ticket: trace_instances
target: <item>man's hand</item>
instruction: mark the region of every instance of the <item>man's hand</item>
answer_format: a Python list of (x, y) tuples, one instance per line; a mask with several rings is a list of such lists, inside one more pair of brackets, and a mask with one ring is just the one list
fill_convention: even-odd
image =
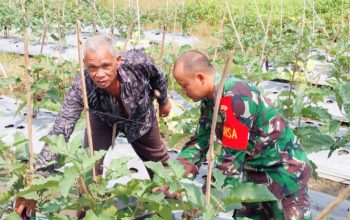
[(165, 104), (161, 105), (159, 105), (159, 116), (161, 117), (165, 117), (169, 115), (171, 108), (171, 102), (168, 100)]
[(169, 187), (165, 185), (160, 185), (162, 186), (158, 186), (152, 189), (152, 193), (156, 193), (163, 192), (164, 196), (165, 194), (165, 199), (178, 199), (180, 198), (180, 194), (175, 192), (176, 193), (170, 194), (169, 189)]
[(29, 219), (33, 211), (34, 213), (35, 211), (36, 201), (31, 199), (29, 200), (26, 199), (21, 197), (16, 198), (15, 211), (22, 219)]

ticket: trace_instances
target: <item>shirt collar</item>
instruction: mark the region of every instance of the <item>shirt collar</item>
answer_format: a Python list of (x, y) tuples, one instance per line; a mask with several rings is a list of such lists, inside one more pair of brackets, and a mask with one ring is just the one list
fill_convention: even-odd
[(128, 83), (132, 82), (131, 81), (130, 77), (128, 76), (127, 71), (124, 70), (123, 60), (122, 62), (118, 68), (117, 70), (117, 74), (119, 74), (119, 76), (124, 84), (126, 82)]

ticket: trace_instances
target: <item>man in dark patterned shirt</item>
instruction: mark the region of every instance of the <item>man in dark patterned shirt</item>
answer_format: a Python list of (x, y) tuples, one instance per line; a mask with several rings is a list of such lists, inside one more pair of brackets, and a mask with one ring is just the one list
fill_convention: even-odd
[[(165, 146), (161, 139), (155, 109), (153, 105), (154, 91), (158, 90), (157, 100), (159, 104), (159, 115), (163, 117), (169, 114), (171, 107), (167, 97), (167, 84), (165, 75), (159, 70), (155, 66), (150, 57), (140, 50), (132, 50), (120, 54), (116, 54), (113, 42), (109, 37), (101, 36), (94, 36), (87, 40), (84, 50), (85, 76), (92, 131), (94, 150), (107, 149), (111, 146), (113, 125), (116, 124), (117, 130), (123, 132), (140, 158), (144, 161), (161, 161), (164, 165), (169, 157)], [(80, 76), (77, 76), (67, 93), (64, 100), (61, 110), (56, 119), (53, 127), (48, 135), (56, 135), (63, 134), (67, 142), (68, 141), (76, 123), (80, 116), (83, 109), (83, 103)], [(35, 163), (36, 167), (44, 167), (49, 162), (58, 160), (59, 155), (47, 151), (44, 147)], [(28, 212), (33, 208), (33, 203), (19, 200), (16, 205), (17, 213), (21, 214), (25, 207)], [(48, 175), (52, 171), (53, 165), (40, 171), (44, 175)], [(98, 175), (102, 174), (102, 159), (97, 166), (96, 172)], [(87, 139), (85, 133), (84, 143), (84, 147), (87, 147)]]

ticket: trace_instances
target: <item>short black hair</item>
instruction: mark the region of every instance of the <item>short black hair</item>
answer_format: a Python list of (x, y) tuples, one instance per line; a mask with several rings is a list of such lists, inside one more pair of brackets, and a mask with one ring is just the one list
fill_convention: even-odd
[(215, 70), (210, 62), (208, 58), (204, 53), (194, 50), (190, 50), (185, 52), (177, 58), (174, 65), (174, 69), (178, 67), (180, 65), (182, 68), (182, 72), (187, 74), (191, 74), (199, 72), (202, 72), (210, 74), (214, 72), (215, 72)]

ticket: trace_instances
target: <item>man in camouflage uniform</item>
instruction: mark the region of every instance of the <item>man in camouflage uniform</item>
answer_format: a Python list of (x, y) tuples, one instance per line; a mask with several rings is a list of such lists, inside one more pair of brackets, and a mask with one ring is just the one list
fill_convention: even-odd
[[(220, 154), (216, 160), (216, 167), (226, 175), (226, 184), (233, 184), (238, 181), (251, 182), (259, 184), (265, 184), (268, 188), (277, 198), (277, 202), (269, 202), (250, 204), (243, 204), (243, 208), (236, 211), (235, 216), (248, 217), (256, 219), (311, 219), (307, 187), (307, 183), (311, 174), (311, 166), (302, 148), (297, 142), (292, 130), (267, 98), (262, 95), (255, 87), (233, 77), (228, 77), (225, 81), (220, 107), (216, 129), (216, 136), (223, 146)], [(178, 157), (179, 161), (183, 163), (188, 177), (194, 177), (198, 172), (199, 167), (206, 157), (208, 149), (213, 109), (218, 86), (215, 82), (215, 70), (205, 55), (196, 51), (188, 51), (181, 55), (174, 65), (173, 74), (176, 80), (182, 88), (185, 94), (194, 101), (201, 101), (201, 115), (199, 121), (199, 129), (196, 136), (185, 145)]]
[[(116, 53), (112, 39), (104, 36), (93, 36), (86, 41), (84, 50), (85, 78), (86, 83), (94, 150), (107, 149), (112, 145), (112, 125), (117, 124), (117, 132), (122, 131), (140, 158), (144, 161), (161, 161), (164, 165), (169, 158), (166, 147), (161, 139), (155, 109), (153, 105), (154, 90), (158, 90), (160, 94), (156, 97), (159, 104), (159, 116), (168, 116), (171, 106), (167, 96), (167, 83), (165, 75), (155, 66), (151, 58), (141, 50), (132, 50), (120, 54)], [(83, 110), (83, 102), (80, 76), (77, 76), (65, 96), (62, 107), (49, 134), (54, 135), (63, 134), (67, 142)], [(35, 164), (36, 168), (42, 168), (36, 172), (46, 176), (53, 171), (55, 165), (45, 166), (52, 161), (57, 161), (59, 154), (55, 154), (49, 151), (44, 146)], [(19, 198), (16, 203), (16, 211), (20, 216), (25, 208), (27, 216), (35, 206), (35, 201)], [(103, 158), (96, 167), (97, 176), (102, 174)], [(88, 146), (87, 139), (85, 133), (84, 147)]]

